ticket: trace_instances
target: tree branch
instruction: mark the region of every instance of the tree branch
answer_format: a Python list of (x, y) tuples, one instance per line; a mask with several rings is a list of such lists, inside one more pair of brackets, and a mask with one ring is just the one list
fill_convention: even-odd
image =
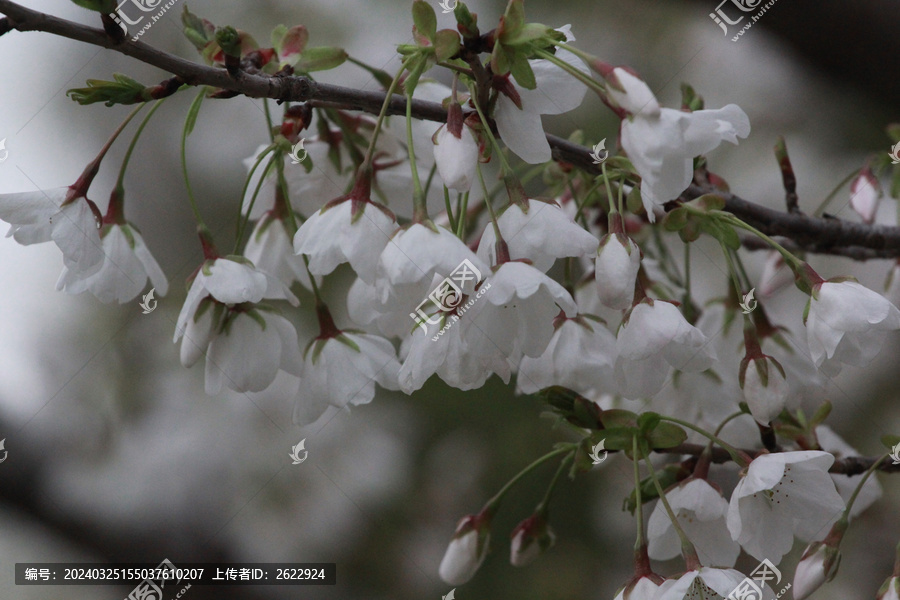
[[(142, 42), (115, 42), (103, 30), (85, 26), (29, 9), (9, 0), (0, 0), (0, 12), (8, 18), (0, 21), (0, 32), (4, 26), (21, 31), (40, 31), (114, 50), (177, 76), (189, 85), (205, 85), (225, 89), (251, 97), (300, 102), (310, 101), (378, 114), (385, 94), (375, 91), (362, 91), (313, 81), (306, 77), (286, 76), (273, 77), (241, 71), (232, 77), (225, 69), (205, 66), (158, 50)], [(681, 196), (688, 201), (709, 192), (725, 198), (727, 210), (768, 235), (785, 237), (794, 241), (799, 248), (812, 252), (846, 255), (856, 258), (887, 258), (900, 257), (900, 228), (856, 223), (777, 211), (752, 203), (732, 194), (709, 188), (693, 185)], [(547, 135), (555, 159), (569, 163), (588, 173), (599, 174), (599, 169), (592, 161), (589, 149), (554, 135)], [(440, 122), (446, 122), (446, 112), (439, 104), (413, 99), (412, 114), (415, 118)], [(388, 107), (389, 114), (405, 114), (405, 98), (395, 94)]]
[[(872, 457), (852, 456), (835, 460), (828, 472), (835, 474), (841, 474), (849, 476), (859, 475), (867, 471), (875, 462), (879, 461), (881, 457)], [(678, 446), (664, 450), (655, 451), (661, 453), (698, 456), (706, 449), (706, 445), (684, 443)], [(731, 462), (731, 456), (724, 448), (714, 447), (712, 453), (712, 462), (719, 464)], [(900, 464), (893, 464), (886, 457), (876, 469), (886, 473), (900, 473)], [(763, 451), (742, 449), (742, 451), (753, 459), (764, 453)]]

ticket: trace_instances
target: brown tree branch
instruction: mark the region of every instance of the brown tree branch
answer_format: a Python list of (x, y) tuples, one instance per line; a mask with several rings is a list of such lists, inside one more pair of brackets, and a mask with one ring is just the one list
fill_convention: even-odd
[[(841, 474), (849, 476), (858, 475), (867, 471), (872, 465), (881, 460), (876, 470), (888, 473), (895, 473), (900, 472), (900, 464), (893, 464), (888, 458), (872, 457), (852, 456), (836, 459), (829, 472), (833, 474)], [(698, 456), (706, 449), (706, 445), (684, 443), (666, 450), (656, 450), (661, 453)], [(712, 453), (712, 462), (720, 464), (731, 462), (731, 456), (725, 449), (714, 447)], [(764, 453), (764, 451), (742, 449), (742, 451), (753, 459)]]
[[(375, 91), (362, 91), (313, 81), (305, 77), (274, 77), (240, 71), (233, 78), (225, 69), (206, 66), (161, 51), (141, 42), (115, 42), (103, 30), (85, 26), (29, 9), (9, 0), (0, 0), (0, 12), (8, 18), (0, 21), (0, 29), (5, 23), (19, 31), (41, 31), (113, 50), (159, 68), (191, 85), (205, 85), (233, 91), (249, 97), (275, 99), (281, 101), (313, 101), (378, 114), (385, 94)], [(857, 258), (885, 258), (900, 257), (900, 228), (847, 222), (773, 210), (748, 201), (732, 194), (693, 185), (681, 195), (686, 201), (707, 193), (715, 193), (725, 198), (727, 210), (768, 235), (785, 237), (794, 241), (798, 248), (812, 252), (848, 255)], [(555, 159), (567, 162), (589, 173), (598, 174), (600, 169), (592, 162), (589, 149), (552, 135), (547, 135)], [(446, 121), (446, 111), (437, 103), (413, 100), (412, 113), (415, 118), (441, 122)], [(389, 114), (405, 114), (406, 103), (403, 96), (394, 95), (388, 107)]]

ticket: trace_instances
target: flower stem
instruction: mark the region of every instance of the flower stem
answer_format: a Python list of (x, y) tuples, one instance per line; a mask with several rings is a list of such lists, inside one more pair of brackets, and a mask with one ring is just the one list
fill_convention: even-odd
[(186, 186), (190, 206), (199, 227), (207, 229), (201, 215), (191, 186), (187, 167), (186, 156), (186, 144), (187, 138), (194, 124), (192, 117), (195, 119), (206, 93), (206, 89), (201, 89), (188, 111), (188, 118), (186, 118), (182, 134), (181, 145), (181, 161), (182, 171)]
[(542, 514), (546, 516), (548, 513), (548, 508), (550, 500), (560, 477), (568, 465), (574, 458), (574, 451), (572, 451), (561, 461), (546, 491), (544, 496), (534, 512), (537, 514)]
[(470, 94), (484, 129), (484, 133), (491, 143), (493, 150), (499, 157), (501, 165), (501, 170), (504, 176), (515, 174), (509, 163), (492, 131), (489, 123), (477, 99), (478, 96), (474, 87), (470, 86)]
[[(583, 83), (590, 89), (596, 93), (606, 96), (606, 91), (604, 87), (591, 77), (587, 75), (561, 59), (557, 56), (545, 50), (537, 49), (535, 53), (538, 56), (545, 59), (559, 67)], [(572, 51), (571, 47), (557, 44), (567, 50)]]
[(500, 491), (491, 498), (486, 504), (486, 508), (490, 507), (495, 510), (507, 493), (523, 478), (544, 463), (559, 455), (571, 452), (575, 449), (575, 444), (568, 444), (548, 453), (537, 459), (521, 471), (502, 487)]
[(890, 456), (890, 453), (885, 453), (869, 467), (861, 479), (847, 503), (843, 515), (843, 519), (849, 520), (850, 514), (852, 507), (864, 485), (868, 479), (881, 463), (883, 461)]
[(633, 436), (633, 450), (632, 454), (633, 458), (633, 467), (635, 483), (636, 505), (637, 536), (634, 547), (636, 552), (645, 545), (642, 502), (641, 485), (638, 452), (638, 444), (637, 437)]
[(413, 187), (414, 221), (421, 222), (428, 219), (427, 208), (424, 192), (419, 179), (418, 167), (416, 161), (412, 128), (412, 116), (411, 112), (412, 96), (409, 92), (406, 97), (406, 124), (408, 151), (408, 155), (410, 163), (413, 183)]
[[(262, 185), (271, 170), (272, 160), (270, 159), (258, 182), (253, 195), (247, 209), (246, 218), (243, 214), (243, 210), (239, 216), (236, 230), (235, 249), (235, 253), (243, 236), (243, 232), (252, 210)], [(246, 178), (239, 197), (242, 205), (254, 173), (267, 155), (276, 149), (277, 145), (273, 143), (268, 146), (257, 158)]]
[(385, 95), (385, 99), (382, 106), (376, 122), (368, 148), (361, 168), (367, 170), (371, 168), (374, 156), (375, 147), (394, 92), (399, 82), (402, 75), (406, 69), (404, 65), (400, 67)]
[(693, 430), (706, 437), (728, 451), (731, 456), (732, 460), (742, 468), (747, 467), (751, 460), (745, 453), (735, 448), (717, 436), (710, 433), (701, 428), (694, 425), (689, 422), (671, 416), (660, 415), (661, 420), (668, 421)]
[(852, 172), (840, 182), (822, 202), (819, 206), (813, 213), (813, 217), (821, 217), (824, 211), (840, 190), (858, 175), (859, 171), (858, 169)]
[(476, 168), (485, 198), (484, 202), (490, 214), (491, 222), (495, 235), (496, 240), (499, 244), (503, 240), (497, 221), (497, 217), (490, 201), (486, 183), (485, 183), (480, 163), (476, 163)]
[[(132, 154), (137, 142), (146, 126), (158, 108), (168, 99), (164, 98), (157, 101), (144, 118), (135, 133), (129, 145), (121, 165), (116, 185), (117, 190), (123, 188), (124, 176)], [(139, 106), (131, 115), (135, 115), (140, 108)], [(128, 117), (130, 121), (131, 116)]]

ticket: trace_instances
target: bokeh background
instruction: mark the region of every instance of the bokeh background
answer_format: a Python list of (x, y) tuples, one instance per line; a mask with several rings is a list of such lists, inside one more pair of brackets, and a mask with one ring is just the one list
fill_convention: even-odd
[[(291, 423), (292, 397), (277, 388), (267, 394), (204, 396), (202, 367), (183, 370), (171, 338), (185, 290), (182, 282), (201, 260), (179, 166), (178, 141), (190, 94), (181, 94), (163, 107), (138, 147), (126, 180), (128, 211), (170, 279), (171, 291), (148, 316), (136, 304), (104, 306), (90, 296), (71, 297), (54, 291), (61, 258), (52, 244), (25, 247), (0, 239), (0, 434), (10, 455), (0, 468), (0, 599), (118, 599), (128, 594), (128, 587), (15, 587), (12, 564), (31, 561), (125, 562), (278, 561), (338, 563), (337, 587), (191, 588), (185, 598), (436, 599), (449, 592), (436, 570), (459, 517), (478, 510), (511, 476), (566, 436), (541, 415), (542, 404), (494, 378), (481, 390), (464, 394), (434, 379), (415, 396), (381, 392), (372, 404), (340, 415), (324, 427), (298, 428)], [(890, 149), (884, 126), (899, 119), (900, 6), (890, 0), (855, 4), (781, 0), (735, 44), (709, 18), (716, 0), (526, 0), (528, 19), (554, 26), (572, 23), (578, 46), (614, 64), (628, 64), (642, 75), (666, 105), (678, 106), (680, 82), (690, 82), (712, 108), (735, 101), (749, 114), (754, 133), (737, 148), (727, 145), (711, 155), (711, 165), (741, 197), (773, 207), (783, 207), (783, 191), (772, 149), (778, 134), (786, 137), (799, 183), (800, 205), (808, 212), (872, 153)], [(70, 185), (129, 108), (76, 105), (64, 91), (120, 71), (149, 84), (165, 78), (160, 71), (109, 51), (44, 34), (12, 32), (0, 38), (0, 131), (10, 155), (0, 166), (0, 194)], [(508, 533), (538, 502), (555, 467), (547, 465), (530, 477), (506, 503), (494, 526), (493, 551), (473, 581), (457, 590), (457, 598), (607, 599), (629, 578), (634, 526), (621, 501), (630, 489), (631, 464), (616, 455), (595, 471), (560, 485), (551, 508), (558, 544), (530, 568), (516, 569), (508, 562)], [(181, 0), (141, 40), (190, 59), (200, 60), (180, 31), (182, 5), (218, 24), (238, 25), (264, 42), (277, 23), (307, 25), (313, 45), (336, 45), (392, 73), (396, 67), (394, 46), (410, 40), (409, 2), (346, 0), (255, 1)], [(267, 136), (260, 101), (237, 98), (206, 102), (188, 149), (193, 182), (209, 225), (229, 240), (245, 171), (241, 163)], [(880, 436), (898, 431), (898, 340), (895, 334), (870, 369), (846, 369), (808, 404), (833, 401), (832, 427), (864, 455), (881, 453)], [(840, 574), (815, 599), (871, 598), (890, 571), (900, 526), (897, 477), (881, 476), (885, 496), (850, 529)], [(548, 130), (564, 136), (580, 128), (590, 140), (615, 139), (617, 121), (590, 94), (578, 111), (544, 120)], [(823, 275), (851, 274), (880, 291), (890, 263), (816, 257), (813, 262)], [(712, 246), (695, 269), (701, 300), (723, 293), (724, 286)], [(66, 0), (28, 0), (28, 7), (93, 25), (93, 16)], [(102, 210), (126, 143), (119, 143), (105, 163), (92, 193)], [(319, 79), (370, 90), (378, 86), (365, 72), (349, 64)], [(504, 10), (501, 0), (469, 2), (486, 31)], [(788, 289), (772, 301), (798, 319), (804, 299)], [(338, 299), (350, 282), (345, 270), (327, 281), (325, 294)], [(309, 460), (291, 466), (289, 448), (305, 437)], [(851, 220), (846, 189), (829, 211)], [(878, 221), (895, 224), (896, 205), (886, 201)], [(789, 576), (802, 548), (799, 541), (781, 568)], [(665, 575), (681, 570), (678, 560), (656, 566)], [(759, 274), (763, 255), (746, 255), (753, 272)], [(302, 317), (297, 322), (302, 341), (314, 331)], [(737, 567), (751, 570), (756, 562), (743, 555)], [(439, 15), (439, 26), (451, 26), (450, 15)]]

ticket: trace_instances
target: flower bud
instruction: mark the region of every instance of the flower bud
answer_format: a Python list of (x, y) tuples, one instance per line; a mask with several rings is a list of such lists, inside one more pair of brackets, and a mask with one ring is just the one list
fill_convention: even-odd
[(461, 519), (439, 567), (439, 575), (447, 584), (457, 586), (464, 584), (472, 578), (486, 557), (490, 536), (491, 515), (486, 510), (476, 515), (469, 515)]
[(476, 168), (479, 158), (479, 146), (472, 130), (463, 123), (461, 111), (459, 105), (454, 102), (450, 106), (448, 124), (440, 128), (434, 135), (434, 157), (438, 172), (443, 182), (448, 188), (461, 192), (469, 191), (475, 178)]
[(851, 196), (851, 207), (861, 216), (864, 223), (871, 224), (874, 222), (879, 202), (882, 195), (881, 187), (877, 179), (874, 175), (870, 168), (866, 166), (859, 173), (852, 183), (850, 188)]
[(752, 415), (756, 421), (762, 425), (767, 425), (779, 415), (784, 408), (788, 393), (788, 388), (783, 367), (773, 358), (767, 355), (761, 355), (753, 357), (748, 355), (742, 360), (739, 379), (743, 394)]
[(640, 248), (628, 237), (623, 233), (611, 233), (604, 236), (600, 243), (595, 263), (595, 278), (597, 283), (600, 302), (610, 308), (623, 310), (631, 307), (634, 299), (634, 291), (637, 275), (640, 267), (641, 253)]
[(887, 579), (879, 589), (875, 600), (900, 600), (900, 577), (896, 576), (892, 576)]
[(832, 580), (836, 574), (840, 563), (841, 554), (839, 548), (842, 537), (847, 525), (847, 521), (841, 518), (833, 527), (825, 540), (811, 543), (804, 552), (796, 569), (793, 584), (793, 596), (795, 600), (803, 600), (809, 596), (825, 583)]
[(531, 516), (519, 523), (513, 531), (511, 535), (512, 540), (511, 544), (510, 561), (513, 566), (520, 567), (530, 564), (544, 551), (551, 547), (555, 542), (556, 536), (546, 521), (546, 515), (538, 513)]

